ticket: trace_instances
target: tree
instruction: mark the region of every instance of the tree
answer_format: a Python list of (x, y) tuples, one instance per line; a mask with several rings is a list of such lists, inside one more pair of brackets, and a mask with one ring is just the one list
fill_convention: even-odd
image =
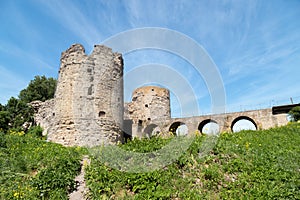
[(7, 111), (1, 110), (0, 113), (0, 134), (3, 130), (4, 132), (7, 131), (9, 128), (9, 124), (11, 120), (10, 119), (10, 113)]
[(293, 108), (289, 111), (289, 115), (291, 116), (292, 121), (296, 121), (296, 123), (299, 119), (300, 121), (300, 106), (297, 106)]
[(36, 76), (35, 75), (34, 80), (31, 80), (27, 88), (22, 90), (19, 95), (19, 99), (24, 102), (27, 103), (29, 103), (36, 100), (45, 101), (54, 97), (54, 95), (56, 87), (56, 83), (57, 83), (56, 79), (52, 78), (47, 78), (44, 76)]
[(30, 82), (27, 88), (22, 90), (19, 95), (19, 99), (12, 97), (8, 100), (7, 104), (3, 106), (0, 103), (0, 132), (3, 131), (5, 132), (11, 128), (16, 129), (25, 129), (21, 126), (26, 122), (30, 123), (34, 121), (33, 118), (34, 110), (27, 104), (36, 100), (45, 101), (54, 97), (54, 93), (56, 88), (56, 80), (53, 78), (47, 78), (44, 76), (35, 76), (34, 80), (30, 81)]
[(34, 111), (33, 110), (28, 104), (21, 100), (13, 97), (11, 97), (5, 107), (5, 112), (8, 113), (8, 117), (9, 121), (8, 124), (8, 128), (19, 128), (26, 122), (33, 122), (33, 115)]

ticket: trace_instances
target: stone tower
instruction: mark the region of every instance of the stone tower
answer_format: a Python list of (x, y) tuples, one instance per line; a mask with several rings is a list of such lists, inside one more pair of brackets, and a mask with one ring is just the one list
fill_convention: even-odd
[(147, 86), (138, 88), (133, 92), (132, 97), (132, 102), (125, 104), (125, 118), (132, 120), (132, 137), (145, 137), (145, 130), (149, 125), (154, 124), (161, 123), (161, 122), (169, 120), (171, 116), (170, 109), (170, 95), (169, 90), (160, 87), (154, 86)]
[(86, 55), (84, 47), (79, 44), (74, 44), (69, 49), (62, 53), (57, 87), (54, 100), (53, 117), (53, 123), (48, 130), (48, 140), (70, 146), (74, 145), (85, 146), (91, 146), (111, 144), (122, 140), (123, 108), (123, 60), (121, 54), (117, 53), (113, 53), (111, 49), (102, 45), (95, 45), (93, 51), (90, 55)]

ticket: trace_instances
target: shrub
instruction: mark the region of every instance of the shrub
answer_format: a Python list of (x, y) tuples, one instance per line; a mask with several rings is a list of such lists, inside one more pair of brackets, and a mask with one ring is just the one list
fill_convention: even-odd
[(292, 121), (295, 121), (296, 122), (300, 120), (300, 106), (295, 106), (297, 107), (292, 108), (289, 113), (289, 114), (291, 117)]
[(42, 132), (43, 134), (43, 130), (42, 127), (38, 126), (33, 126), (31, 127), (30, 127), (26, 134), (29, 136), (38, 138), (45, 139), (45, 137), (43, 137)]

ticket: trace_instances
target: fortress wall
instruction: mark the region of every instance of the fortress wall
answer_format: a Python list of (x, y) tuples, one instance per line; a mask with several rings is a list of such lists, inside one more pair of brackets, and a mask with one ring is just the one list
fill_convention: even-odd
[(178, 124), (186, 124), (189, 130), (189, 133), (193, 133), (203, 126), (208, 122), (212, 120), (218, 124), (221, 132), (226, 131), (230, 132), (234, 123), (239, 119), (247, 119), (251, 121), (256, 125), (257, 129), (266, 129), (287, 124), (287, 114), (272, 115), (272, 109), (267, 109), (212, 115), (190, 117), (184, 118), (171, 118), (170, 107), (170, 95), (169, 90), (155, 86), (148, 86), (137, 88), (132, 95), (132, 102), (124, 104), (123, 95), (123, 60), (121, 54), (112, 52), (111, 49), (102, 45), (95, 45), (93, 51), (90, 55), (86, 55), (84, 47), (79, 44), (74, 44), (62, 54), (57, 87), (54, 99), (43, 102), (32, 102), (35, 112), (35, 121), (44, 128), (44, 135), (48, 134), (48, 140), (68, 146), (78, 145), (81, 146), (92, 146), (114, 144), (123, 140), (123, 130), (126, 138), (151, 136), (154, 133), (161, 132), (169, 132), (173, 123)]
[(123, 121), (123, 62), (121, 54), (113, 53), (111, 49), (102, 45), (95, 45), (93, 52), (89, 56), (85, 54), (84, 49), (82, 45), (77, 44), (71, 46), (68, 50), (62, 53), (57, 89), (55, 95), (55, 104), (54, 108), (56, 120), (56, 124), (49, 129), (48, 140), (63, 144), (69, 146), (75, 145), (84, 146), (92, 146), (115, 143), (122, 140), (122, 132), (121, 128)]
[(127, 117), (131, 119), (133, 123), (132, 132), (132, 137), (143, 137), (144, 135), (143, 131), (146, 127), (152, 123), (160, 123), (166, 121), (170, 119), (170, 95), (169, 90), (155, 86), (146, 86), (137, 89), (133, 92), (132, 97), (132, 102), (128, 103), (126, 108), (127, 112)]

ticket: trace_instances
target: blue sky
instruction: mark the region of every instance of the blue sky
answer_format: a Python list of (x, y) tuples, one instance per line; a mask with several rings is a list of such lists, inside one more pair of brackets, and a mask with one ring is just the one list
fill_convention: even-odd
[[(60, 54), (68, 48), (71, 44), (80, 43), (85, 46), (87, 54), (91, 52), (94, 44), (100, 44), (108, 38), (121, 32), (136, 28), (153, 27), (161, 27), (177, 31), (193, 39), (204, 48), (217, 67), (221, 75), (226, 93), (226, 111), (235, 111), (262, 108), (277, 104), (289, 103), (292, 96), (296, 104), (300, 102), (300, 1), (296, 0), (254, 0), (212, 1), (160, 0), (120, 1), (114, 0), (90, 1), (49, 0), (45, 1), (37, 0), (1, 0), (0, 5), (1, 9), (0, 18), (1, 25), (0, 38), (0, 103), (4, 105), (11, 96), (17, 96), (20, 90), (26, 87), (29, 82), (36, 75), (44, 75), (57, 78), (58, 74)], [(211, 98), (206, 85), (201, 76), (195, 76), (192, 66), (184, 60), (169, 53), (155, 50), (148, 49), (133, 52), (124, 55), (125, 65), (125, 74), (138, 67), (150, 63), (159, 63), (173, 68), (185, 78), (196, 92), (196, 97), (200, 111), (195, 113), (192, 107), (186, 107), (180, 108), (190, 110), (184, 115), (195, 115), (211, 112)], [(175, 98), (172, 98), (173, 116), (178, 116), (179, 110)], [(125, 100), (129, 101), (131, 90), (125, 94)], [(139, 76), (147, 79), (147, 73)], [(173, 96), (185, 96), (184, 92)]]

